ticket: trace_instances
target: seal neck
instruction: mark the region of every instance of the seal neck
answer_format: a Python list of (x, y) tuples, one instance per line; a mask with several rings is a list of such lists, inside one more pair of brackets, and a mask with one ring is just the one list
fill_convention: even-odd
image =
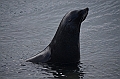
[(61, 31), (58, 31), (62, 29), (58, 29), (58, 30), (55, 35), (50, 44), (49, 45), (51, 48), (56, 46), (63, 47), (67, 46), (65, 47), (70, 46), (72, 47), (73, 46), (78, 46), (79, 49), (79, 36), (80, 31), (79, 29), (76, 31), (79, 31), (79, 32), (74, 32), (75, 31), (71, 32), (70, 30), (68, 31), (63, 31), (65, 30)]

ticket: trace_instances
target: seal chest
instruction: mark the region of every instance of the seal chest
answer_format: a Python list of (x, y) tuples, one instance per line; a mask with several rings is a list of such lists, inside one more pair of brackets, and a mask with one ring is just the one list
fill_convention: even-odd
[(39, 54), (34, 57), (27, 60), (28, 61), (35, 63), (41, 62), (45, 62), (60, 63), (75, 63), (79, 62), (80, 58), (80, 48), (79, 37), (81, 24), (85, 19), (88, 13), (89, 8), (86, 8), (82, 10), (76, 10), (69, 12), (65, 15), (60, 23), (60, 24), (54, 37), (51, 42), (41, 53), (42, 54)]

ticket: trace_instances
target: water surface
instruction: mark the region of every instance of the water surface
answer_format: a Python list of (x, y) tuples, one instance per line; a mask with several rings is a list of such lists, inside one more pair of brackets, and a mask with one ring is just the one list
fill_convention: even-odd
[[(56, 79), (54, 78), (63, 79), (115, 79), (119, 79), (120, 77), (120, 22), (120, 1), (118, 0), (75, 0), (71, 1), (67, 0), (58, 0), (60, 1), (54, 0), (41, 0), (6, 0), (1, 0), (0, 3), (0, 63), (0, 79), (44, 79), (42, 78), (49, 79)], [(69, 11), (77, 9), (82, 9), (87, 7), (89, 7), (89, 12), (88, 16), (84, 22), (82, 24), (80, 35), (80, 45), (81, 63), (76, 67), (65, 67), (51, 66), (44, 63), (39, 64), (34, 64), (26, 62), (24, 61), (28, 58), (38, 53), (42, 50), (49, 44), (53, 37), (58, 27), (61, 20), (65, 14)]]

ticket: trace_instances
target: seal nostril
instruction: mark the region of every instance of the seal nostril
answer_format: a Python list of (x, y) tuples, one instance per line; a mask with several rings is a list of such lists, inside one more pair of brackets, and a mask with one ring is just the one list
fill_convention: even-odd
[(89, 8), (87, 6), (86, 10), (89, 11)]

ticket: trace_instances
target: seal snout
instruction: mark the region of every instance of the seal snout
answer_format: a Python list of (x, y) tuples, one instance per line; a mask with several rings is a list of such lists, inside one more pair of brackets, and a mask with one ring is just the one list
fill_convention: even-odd
[(89, 10), (88, 6), (87, 8), (84, 9), (88, 11), (89, 11)]
[(83, 13), (84, 11), (85, 13), (89, 11), (89, 10), (88, 6), (87, 8), (83, 9)]
[(81, 18), (83, 23), (84, 19), (85, 20), (88, 14), (89, 8), (88, 7), (84, 9), (79, 11), (78, 13), (80, 14), (78, 15), (83, 17)]

